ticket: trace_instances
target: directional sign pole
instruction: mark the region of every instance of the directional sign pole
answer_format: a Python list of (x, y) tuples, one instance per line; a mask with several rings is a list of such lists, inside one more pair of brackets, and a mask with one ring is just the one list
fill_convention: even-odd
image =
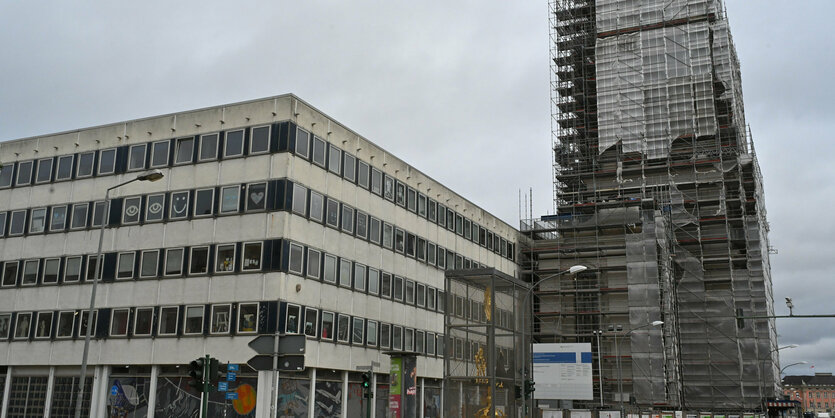
[(272, 351), (273, 359), (273, 366), (272, 364), (273, 377), (271, 395), (270, 417), (274, 418), (277, 416), (276, 411), (276, 404), (278, 384), (279, 377), (278, 366), (279, 338), (280, 340), (278, 328), (277, 326), (274, 337), (273, 352)]

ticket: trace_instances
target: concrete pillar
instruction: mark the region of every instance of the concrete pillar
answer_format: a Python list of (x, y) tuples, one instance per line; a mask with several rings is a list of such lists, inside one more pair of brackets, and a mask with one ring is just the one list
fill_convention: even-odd
[(158, 382), (157, 382), (160, 370), (160, 366), (156, 365), (151, 366), (151, 372), (149, 388), (148, 405), (148, 409), (147, 418), (154, 418), (157, 386)]
[(5, 383), (3, 390), (3, 399), (2, 406), (0, 409), (0, 418), (7, 418), (7, 411), (8, 407), (11, 388), (12, 373), (13, 367), (9, 366), (7, 369)]
[(308, 399), (308, 417), (314, 417), (315, 407), (315, 391), (317, 375), (317, 369), (313, 368), (310, 375), (310, 387)]
[(54, 389), (54, 379), (55, 367), (49, 367), (49, 370), (45, 397), (44, 412), (44, 418), (49, 418), (51, 414), (51, 406)]

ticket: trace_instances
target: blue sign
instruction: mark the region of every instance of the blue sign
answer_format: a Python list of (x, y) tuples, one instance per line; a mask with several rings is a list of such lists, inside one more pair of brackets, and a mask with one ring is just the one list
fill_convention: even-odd
[(227, 364), (227, 371), (238, 372), (239, 370), (239, 365), (237, 364)]
[(236, 379), (237, 373), (233, 371), (228, 371), (230, 372), (227, 372), (226, 380), (229, 382), (233, 382), (237, 380)]
[(219, 382), (218, 383), (217, 390), (223, 392), (224, 392), (228, 390), (228, 382), (221, 381)]
[(238, 399), (238, 395), (236, 391), (235, 393), (234, 391), (232, 392), (226, 392), (226, 399), (229, 400), (236, 400)]
[(118, 386), (116, 385), (111, 386), (110, 395), (115, 396), (119, 395), (118, 394)]

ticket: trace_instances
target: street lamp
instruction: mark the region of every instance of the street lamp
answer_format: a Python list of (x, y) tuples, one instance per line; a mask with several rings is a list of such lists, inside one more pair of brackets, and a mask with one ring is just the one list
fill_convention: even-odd
[[(758, 367), (760, 367), (762, 372), (760, 381), (764, 383), (764, 372), (761, 367), (761, 361), (775, 352), (785, 349), (790, 349), (799, 347), (799, 344), (790, 344), (785, 346), (779, 347), (772, 349), (764, 356), (759, 359), (758, 363)], [(760, 389), (761, 391), (761, 396), (763, 403), (763, 410), (767, 410), (767, 398), (766, 394), (765, 385), (761, 385)]]
[[(576, 274), (588, 269), (588, 267), (584, 265), (574, 265), (568, 269), (546, 277), (532, 283), (526, 294), (522, 305), (526, 313), (530, 313), (531, 323), (533, 318), (533, 309), (532, 305), (528, 310), (528, 300), (536, 287), (544, 281), (559, 277), (564, 274)], [(530, 366), (529, 371), (531, 380), (533, 376), (533, 368), (532, 337), (530, 343), (526, 342), (527, 328), (528, 321), (527, 320), (523, 322), (522, 348), (523, 346), (523, 359), (522, 364), (524, 369)], [(527, 355), (529, 349), (531, 353), (531, 358), (529, 362)]]
[(81, 418), (84, 388), (91, 336), (92, 332), (92, 320), (95, 307), (95, 301), (97, 286), (98, 282), (102, 279), (103, 267), (102, 253), (103, 247), (103, 236), (110, 212), (110, 200), (109, 196), (111, 191), (118, 188), (136, 181), (145, 181), (154, 182), (163, 178), (164, 174), (159, 170), (153, 170), (139, 175), (134, 178), (111, 187), (106, 190), (102, 220), (100, 228), (96, 266), (97, 272), (91, 288), (90, 306), (88, 312), (87, 323), (83, 351), (79, 383), (79, 387), (77, 396), (75, 418)]
[(784, 370), (788, 368), (796, 365), (807, 364), (808, 364), (808, 361), (799, 361), (801, 362), (796, 362), (788, 365), (780, 369), (780, 375), (782, 375)]
[[(623, 416), (623, 399), (622, 380), (622, 376), (621, 361), (619, 353), (619, 345), (618, 336), (619, 335), (615, 334), (615, 351), (617, 367), (618, 373), (617, 382), (619, 405), (621, 416)], [(641, 329), (649, 327), (656, 327), (660, 326), (664, 324), (664, 321), (657, 320), (650, 323), (642, 325), (638, 327), (632, 329), (625, 334), (624, 333), (624, 337), (627, 337), (635, 331)]]

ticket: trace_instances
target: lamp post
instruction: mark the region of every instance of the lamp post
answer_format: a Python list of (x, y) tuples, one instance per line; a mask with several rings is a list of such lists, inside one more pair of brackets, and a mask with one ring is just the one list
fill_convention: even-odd
[[(763, 383), (760, 386), (763, 411), (767, 412), (767, 397), (765, 388)], [(797, 344), (791, 344), (784, 346), (775, 348), (770, 350), (766, 355), (766, 357), (770, 356), (771, 354), (780, 350), (787, 349), (796, 348), (800, 346)], [(763, 374), (765, 373), (761, 373), (761, 382), (764, 383)], [(762, 370), (761, 363), (757, 366)], [(764, 361), (765, 356), (759, 359)], [(773, 382), (772, 385), (773, 388)]]
[(807, 364), (808, 364), (808, 361), (799, 361), (801, 362), (796, 362), (788, 365), (780, 369), (780, 375), (782, 375), (784, 370), (788, 368), (796, 365)]
[(103, 237), (108, 218), (110, 211), (110, 192), (115, 189), (136, 181), (148, 181), (153, 182), (161, 179), (165, 175), (159, 170), (153, 170), (140, 175), (134, 178), (111, 187), (106, 190), (105, 198), (99, 237), (96, 266), (97, 271), (91, 289), (90, 306), (88, 311), (87, 322), (83, 351), (81, 369), (79, 377), (79, 385), (76, 402), (75, 418), (81, 418), (84, 388), (91, 336), (92, 332), (92, 320), (95, 307), (95, 301), (97, 286), (98, 282), (102, 279), (103, 267), (102, 253), (103, 247)]
[[(522, 306), (526, 313), (530, 313), (531, 323), (533, 319), (533, 310), (532, 306), (528, 310), (528, 300), (536, 287), (544, 281), (559, 277), (564, 274), (575, 274), (587, 270), (589, 267), (582, 265), (574, 265), (567, 270), (545, 277), (533, 283), (526, 293)], [(533, 368), (532, 337), (530, 342), (526, 342), (527, 328), (528, 321), (527, 320), (523, 322), (522, 348), (523, 346), (523, 368), (527, 368), (530, 366), (528, 370), (531, 380), (533, 376)], [(528, 349), (531, 353), (530, 362), (527, 356)], [(531, 413), (533, 408), (531, 407)]]
[[(621, 416), (623, 416), (623, 399), (622, 380), (622, 376), (621, 361), (619, 353), (619, 341), (618, 336), (619, 335), (615, 334), (615, 351), (618, 374), (617, 378), (617, 382), (619, 405)], [(627, 337), (637, 330), (649, 327), (655, 327), (660, 326), (664, 324), (664, 321), (657, 320), (650, 323), (642, 325), (638, 327), (632, 329), (625, 334), (624, 337)]]

